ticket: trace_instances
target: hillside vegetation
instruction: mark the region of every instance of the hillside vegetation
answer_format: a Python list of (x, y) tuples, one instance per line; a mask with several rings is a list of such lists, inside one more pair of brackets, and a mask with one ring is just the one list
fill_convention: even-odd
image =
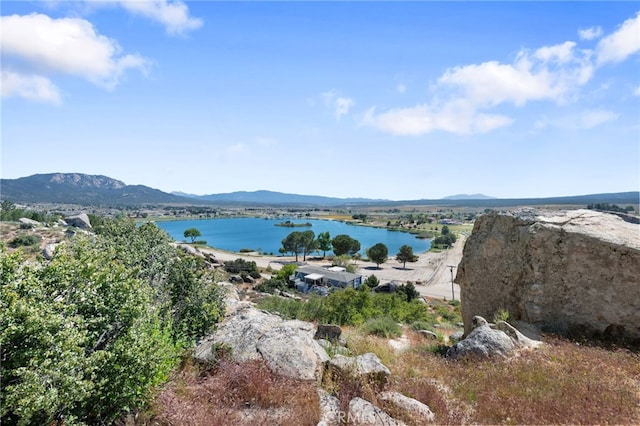
[(155, 388), (162, 385), (178, 362), (183, 351), (211, 329), (220, 318), (223, 310), (221, 293), (198, 259), (183, 255), (170, 245), (169, 236), (151, 223), (138, 227), (130, 220), (104, 221), (96, 234), (80, 234), (59, 245), (55, 257), (49, 262), (42, 259), (28, 260), (20, 249), (9, 253), (4, 245), (0, 245), (0, 322), (2, 326), (0, 332), (2, 392), (0, 398), (0, 419), (7, 424), (41, 424), (110, 423), (128, 412), (144, 406)]

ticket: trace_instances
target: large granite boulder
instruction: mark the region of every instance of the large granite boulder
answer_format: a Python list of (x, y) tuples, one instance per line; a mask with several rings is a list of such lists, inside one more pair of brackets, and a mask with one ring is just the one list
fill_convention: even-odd
[(615, 334), (623, 338), (640, 339), (640, 231), (640, 225), (629, 223), (614, 215), (588, 210), (558, 211), (547, 212), (534, 210), (515, 213), (488, 213), (476, 220), (472, 234), (466, 243), (456, 279), (461, 288), (462, 310), (466, 335), (471, 332), (473, 316), (478, 315), (491, 318), (501, 309), (507, 310), (511, 320), (521, 320), (534, 324), (543, 330), (563, 333), (578, 332), (595, 335)]
[(78, 228), (85, 229), (91, 228), (90, 219), (86, 213), (82, 213), (80, 214), (64, 218), (68, 226), (74, 226)]
[(459, 359), (467, 357), (483, 358), (492, 357), (499, 357), (506, 358), (509, 353), (513, 351), (516, 347), (511, 338), (504, 331), (492, 329), (487, 321), (483, 318), (479, 317), (474, 317), (474, 323), (475, 327), (468, 336), (448, 349), (446, 356), (450, 359)]
[(34, 228), (44, 226), (40, 222), (27, 218), (22, 217), (18, 220), (22, 228)]
[(378, 399), (387, 402), (389, 402), (406, 412), (411, 418), (415, 420), (416, 424), (434, 423), (435, 415), (427, 405), (415, 399), (406, 396), (398, 392), (392, 391), (386, 391), (378, 395)]
[(329, 368), (333, 371), (343, 376), (349, 376), (358, 378), (362, 378), (371, 383), (378, 385), (384, 385), (387, 381), (391, 373), (390, 371), (374, 353), (366, 353), (361, 355), (354, 357), (337, 354), (329, 361)]
[(195, 352), (195, 358), (204, 361), (215, 361), (215, 349), (221, 346), (229, 349), (233, 360), (240, 362), (251, 360), (264, 360), (267, 366), (276, 374), (297, 379), (308, 380), (319, 380), (322, 376), (324, 365), (329, 359), (325, 350), (313, 339), (315, 328), (313, 324), (296, 320), (283, 320), (280, 316), (256, 309), (250, 305), (240, 303), (230, 313), (212, 335), (198, 345)]

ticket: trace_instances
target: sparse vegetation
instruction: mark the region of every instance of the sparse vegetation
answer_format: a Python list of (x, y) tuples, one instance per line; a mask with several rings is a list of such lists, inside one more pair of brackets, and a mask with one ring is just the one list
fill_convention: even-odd
[(389, 338), (394, 337), (398, 337), (402, 335), (402, 330), (400, 326), (397, 322), (392, 319), (388, 317), (384, 317), (380, 318), (374, 318), (370, 319), (363, 324), (362, 329), (365, 334), (374, 335)]

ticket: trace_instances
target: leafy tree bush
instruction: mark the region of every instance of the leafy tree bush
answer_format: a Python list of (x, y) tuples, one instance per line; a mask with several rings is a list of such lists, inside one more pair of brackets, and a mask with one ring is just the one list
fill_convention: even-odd
[(19, 235), (12, 239), (9, 243), (10, 247), (32, 246), (40, 243), (41, 239), (40, 237), (34, 234), (22, 234), (24, 235)]
[(349, 288), (334, 292), (325, 297), (311, 297), (307, 302), (288, 299), (271, 300), (272, 298), (263, 299), (258, 304), (259, 308), (274, 312), (278, 312), (290, 318), (343, 325), (360, 325), (372, 318), (389, 317), (398, 322), (409, 323), (421, 320), (429, 320), (433, 318), (429, 313), (425, 305), (416, 301), (408, 302), (402, 297), (395, 294), (376, 294), (369, 291), (359, 291)]
[(375, 335), (387, 338), (396, 337), (400, 337), (402, 334), (402, 330), (400, 326), (397, 322), (392, 319), (388, 317), (383, 317), (381, 318), (376, 318), (368, 320), (364, 325), (363, 323), (362, 329), (366, 334)]
[(276, 278), (285, 282), (288, 282), (290, 276), (294, 274), (297, 269), (297, 265), (295, 264), (287, 264), (282, 266), (280, 270), (276, 273)]
[(113, 251), (99, 250), (85, 242), (61, 248), (51, 263), (32, 267), (14, 255), (2, 254), (1, 332), (3, 389), (0, 416), (6, 423), (43, 424), (66, 422), (112, 423), (123, 411), (144, 404), (150, 390), (165, 379), (177, 360), (178, 350), (171, 337), (171, 322), (164, 321), (159, 310), (152, 307), (153, 293), (135, 276), (135, 272), (114, 261)]
[(318, 235), (316, 239), (317, 243), (317, 250), (322, 250), (323, 252), (323, 258), (327, 257), (326, 256), (326, 252), (332, 249), (330, 233), (327, 230), (326, 232), (322, 232)]
[(371, 289), (377, 287), (380, 283), (379, 279), (374, 275), (371, 275), (364, 280), (363, 284), (367, 287)]
[(0, 398), (0, 421), (10, 424), (72, 424), (76, 423), (111, 424), (124, 413), (144, 405), (151, 391), (165, 380), (170, 370), (175, 366), (184, 347), (211, 330), (224, 311), (220, 291), (203, 267), (202, 260), (182, 254), (170, 244), (169, 236), (153, 224), (136, 225), (132, 220), (104, 220), (96, 230), (97, 236), (78, 236), (59, 248), (53, 260), (34, 265), (26, 262), (19, 253), (9, 254), (0, 247), (1, 282), (0, 295), (0, 360), (0, 374), (4, 383)]
[(231, 261), (225, 262), (224, 267), (225, 271), (233, 274), (237, 274), (243, 272), (249, 274), (252, 272), (259, 272), (257, 265), (254, 261), (247, 261), (241, 258)]
[(408, 302), (418, 299), (420, 296), (419, 292), (415, 288), (414, 283), (408, 283), (400, 286), (396, 289), (396, 293), (404, 298)]
[(347, 255), (353, 256), (361, 249), (360, 242), (356, 240), (345, 234), (341, 234), (333, 238), (331, 242), (333, 247), (333, 251), (336, 256)]
[(196, 228), (189, 228), (184, 231), (184, 234), (183, 234), (185, 238), (190, 238), (192, 243), (194, 243), (197, 237), (199, 237), (202, 235), (200, 231)]
[(417, 262), (419, 256), (414, 255), (412, 247), (404, 245), (400, 247), (399, 251), (396, 256), (396, 260), (401, 263), (403, 263), (403, 268), (406, 268), (406, 262)]
[(254, 287), (254, 290), (266, 293), (270, 293), (274, 294), (275, 290), (279, 290), (283, 291), (287, 289), (287, 285), (285, 281), (275, 278), (271, 278), (261, 283)]
[(366, 250), (367, 255), (371, 261), (374, 261), (379, 269), (380, 264), (385, 262), (388, 258), (388, 250), (387, 246), (382, 243), (378, 243)]

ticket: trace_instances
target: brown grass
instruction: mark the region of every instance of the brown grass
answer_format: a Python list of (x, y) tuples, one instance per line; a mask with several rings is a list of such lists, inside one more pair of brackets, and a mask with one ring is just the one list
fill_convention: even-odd
[(428, 405), (435, 412), (437, 422), (441, 424), (479, 423), (490, 424), (640, 424), (640, 355), (627, 350), (617, 350), (580, 346), (566, 340), (548, 339), (544, 347), (536, 351), (526, 352), (509, 360), (495, 360), (451, 362), (433, 354), (424, 346), (400, 355), (390, 367), (393, 373), (391, 387)]
[(143, 423), (165, 425), (218, 425), (222, 426), (249, 425), (270, 425), (293, 426), (316, 425), (319, 419), (319, 407), (315, 384), (276, 376), (262, 362), (254, 361), (239, 363), (221, 361), (214, 369), (200, 372), (196, 365), (186, 364), (158, 395), (152, 407), (152, 414)]
[[(564, 339), (547, 337), (544, 346), (536, 350), (523, 352), (510, 360), (494, 359), (485, 360), (447, 361), (438, 350), (437, 342), (431, 343), (409, 330), (405, 330), (413, 347), (401, 354), (393, 350), (386, 339), (358, 334), (356, 329), (346, 328), (343, 334), (351, 351), (356, 355), (368, 352), (375, 352), (393, 372), (384, 389), (397, 391), (427, 404), (436, 415), (436, 424), (585, 424), (640, 424), (640, 353), (625, 349), (587, 346)], [(320, 418), (315, 383), (299, 382), (274, 376), (261, 362), (234, 363), (223, 361), (215, 368), (203, 372), (188, 362), (158, 396), (151, 415), (142, 423), (167, 425), (315, 425)], [(346, 412), (350, 399), (359, 396), (377, 405), (409, 425), (422, 424), (407, 413), (375, 398), (380, 387), (361, 379), (328, 374), (322, 384), (325, 389), (339, 398), (342, 410)]]

